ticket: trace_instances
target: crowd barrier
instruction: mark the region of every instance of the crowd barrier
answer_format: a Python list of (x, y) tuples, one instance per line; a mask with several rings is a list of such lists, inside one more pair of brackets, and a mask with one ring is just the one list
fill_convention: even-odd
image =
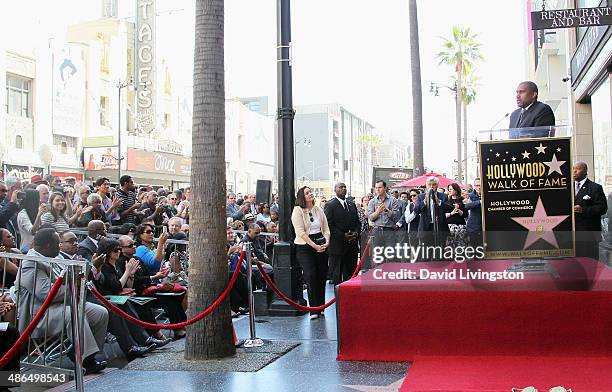
[[(76, 379), (77, 391), (82, 385), (82, 361), (80, 349), (83, 338), (81, 325), (84, 321), (85, 308), (84, 283), (88, 262), (68, 260), (2, 252), (0, 256), (0, 260), (15, 259), (19, 260), (22, 267), (29, 263), (33, 263), (26, 273), (34, 276), (24, 276), (23, 268), (19, 268), (14, 285), (9, 289), (3, 289), (17, 306), (16, 323), (22, 332), (18, 342), (0, 359), (0, 370), (4, 367), (8, 361), (26, 347), (25, 355), (21, 361), (21, 371), (26, 372), (31, 369), (57, 374), (60, 373)], [(41, 290), (46, 290), (47, 278), (50, 289), (43, 303), (34, 316), (35, 298), (40, 297)], [(61, 317), (54, 318), (54, 322), (50, 324), (50, 316), (41, 321), (49, 306), (54, 306), (56, 311), (61, 312)], [(57, 296), (62, 286), (67, 283), (67, 287), (63, 292), (62, 298), (58, 300)], [(79, 310), (70, 312), (70, 320), (68, 324), (66, 311), (68, 307)], [(68, 359), (69, 352), (74, 352), (74, 361)], [(6, 287), (6, 274), (3, 274), (2, 286)], [(29, 298), (25, 299), (22, 297), (26, 292)], [(58, 329), (60, 333), (50, 333)], [(74, 335), (79, 339), (70, 339)]]

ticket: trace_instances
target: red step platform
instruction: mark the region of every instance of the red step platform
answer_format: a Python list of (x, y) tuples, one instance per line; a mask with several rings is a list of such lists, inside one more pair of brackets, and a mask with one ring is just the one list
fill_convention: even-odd
[[(604, 356), (612, 354), (612, 270), (597, 261), (585, 257), (548, 261), (557, 274), (545, 272), (527, 272), (524, 280), (499, 280), (494, 282), (483, 279), (422, 280), (374, 279), (382, 274), (373, 270), (342, 284), (338, 288), (339, 360), (398, 361), (413, 361), (420, 356)], [(462, 263), (448, 263), (436, 262), (407, 264), (389, 263), (378, 267), (384, 272), (396, 272), (403, 269), (418, 272), (422, 269), (439, 272), (450, 271), (465, 275), (469, 271), (501, 272), (518, 260), (485, 260)]]

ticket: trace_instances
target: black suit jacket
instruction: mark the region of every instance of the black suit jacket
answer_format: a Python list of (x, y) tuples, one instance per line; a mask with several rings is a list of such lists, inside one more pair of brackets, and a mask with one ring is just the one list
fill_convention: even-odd
[(89, 261), (91, 261), (92, 257), (97, 251), (97, 247), (89, 237), (86, 238), (86, 239), (79, 243), (77, 253), (80, 256)]
[(601, 216), (607, 213), (607, 201), (602, 186), (588, 179), (585, 182), (574, 199), (574, 205), (581, 205), (583, 212), (575, 214), (575, 227), (576, 231), (601, 231)]
[[(425, 198), (428, 192), (421, 194), (418, 196), (415, 208), (416, 213), (419, 214), (419, 232), (428, 232), (433, 231), (433, 224), (431, 214), (431, 212), (425, 202)], [(455, 208), (447, 203), (448, 199), (447, 195), (441, 192), (437, 192), (437, 198), (441, 201), (441, 205), (437, 207), (438, 225), (439, 231), (449, 231), (448, 225), (446, 221), (445, 214), (447, 212), (451, 212)]]
[(351, 243), (347, 242), (344, 235), (350, 231), (360, 233), (361, 226), (355, 204), (344, 200), (348, 207), (348, 213), (343, 207), (339, 200), (335, 197), (327, 202), (325, 208), (325, 213), (330, 231), (330, 243), (328, 249), (329, 254), (336, 255), (343, 255), (350, 251), (355, 251), (358, 247), (358, 240)]
[[(522, 109), (519, 108), (511, 113), (510, 117), (509, 128), (523, 128), (536, 127), (555, 126), (555, 117), (553, 112), (549, 105), (538, 101), (535, 101), (524, 114), (520, 122), (519, 121), (520, 114)], [(527, 130), (523, 132), (516, 129), (510, 131), (510, 139), (529, 137), (544, 137), (549, 136), (549, 130)]]

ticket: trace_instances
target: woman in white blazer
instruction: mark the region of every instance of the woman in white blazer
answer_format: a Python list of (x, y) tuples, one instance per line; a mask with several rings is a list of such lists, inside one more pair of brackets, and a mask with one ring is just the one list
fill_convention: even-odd
[[(305, 186), (297, 191), (296, 202), (291, 218), (295, 232), (296, 256), (303, 270), (303, 278), (307, 286), (308, 300), (309, 306), (314, 307), (325, 304), (325, 289), (328, 267), (328, 254), (327, 249), (329, 244), (330, 232), (324, 211), (316, 205), (314, 195), (309, 187)], [(323, 316), (323, 311), (311, 312), (310, 319), (314, 320)]]

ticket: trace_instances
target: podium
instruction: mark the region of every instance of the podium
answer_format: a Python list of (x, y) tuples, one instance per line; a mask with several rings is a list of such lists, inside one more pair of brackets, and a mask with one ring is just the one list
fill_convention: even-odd
[(498, 259), (516, 258), (521, 259), (536, 259), (570, 257), (575, 256), (574, 233), (574, 183), (572, 175), (572, 128), (563, 126), (547, 127), (503, 129), (479, 131), (478, 140), (479, 166), (481, 182), (481, 208), (485, 249), (485, 258)]

